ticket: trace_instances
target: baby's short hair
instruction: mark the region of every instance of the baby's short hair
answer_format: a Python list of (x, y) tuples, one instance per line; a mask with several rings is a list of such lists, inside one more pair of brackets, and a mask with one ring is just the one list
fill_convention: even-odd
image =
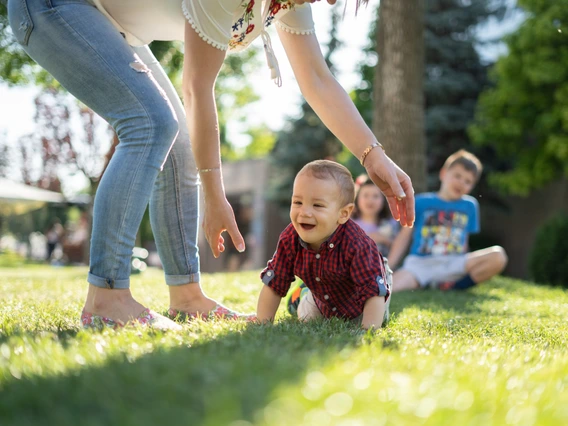
[(449, 169), (458, 164), (462, 165), (466, 170), (473, 173), (475, 177), (476, 181), (480, 178), (482, 171), (483, 167), (480, 160), (473, 154), (463, 149), (461, 149), (448, 157), (443, 165), (443, 169)]
[(297, 176), (304, 173), (309, 173), (315, 178), (324, 180), (332, 178), (338, 186), (340, 191), (342, 206), (349, 204), (354, 202), (355, 194), (355, 185), (350, 171), (344, 166), (336, 162), (328, 160), (316, 160), (307, 164), (298, 172)]

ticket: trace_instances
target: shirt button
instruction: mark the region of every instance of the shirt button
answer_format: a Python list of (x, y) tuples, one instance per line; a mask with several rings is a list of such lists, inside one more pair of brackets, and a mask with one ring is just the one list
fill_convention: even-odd
[(328, 300), (329, 299), (329, 295), (325, 294), (327, 295), (324, 295), (324, 299)]
[(314, 279), (318, 282), (320, 282), (320, 278), (318, 277), (317, 277)]
[(272, 276), (272, 271), (269, 271), (265, 274), (268, 276)]
[(315, 258), (316, 256), (316, 259), (320, 259), (321, 255), (320, 257), (320, 254), (316, 254)]
[(381, 278), (380, 280), (379, 278), (379, 284), (383, 284), (384, 282), (385, 281)]
[(335, 307), (331, 309), (333, 310), (331, 311), (335, 311), (334, 312), (338, 309)]
[(330, 243), (329, 246), (329, 248), (332, 248), (330, 249), (334, 248), (334, 244), (332, 243)]

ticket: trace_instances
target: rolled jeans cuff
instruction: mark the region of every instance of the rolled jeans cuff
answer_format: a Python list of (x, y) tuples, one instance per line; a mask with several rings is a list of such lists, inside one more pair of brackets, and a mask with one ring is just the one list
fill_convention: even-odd
[(191, 283), (200, 283), (200, 272), (186, 275), (165, 275), (165, 280), (167, 285), (173, 286), (177, 286), (186, 284)]
[(111, 278), (104, 278), (96, 276), (89, 272), (88, 275), (87, 280), (90, 284), (100, 288), (113, 289), (128, 289), (130, 286), (130, 279), (115, 280)]

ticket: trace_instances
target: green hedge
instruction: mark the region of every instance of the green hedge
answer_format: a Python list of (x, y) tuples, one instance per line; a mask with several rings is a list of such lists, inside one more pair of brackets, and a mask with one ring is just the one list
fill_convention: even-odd
[(565, 287), (568, 288), (568, 215), (564, 214), (553, 218), (548, 221), (538, 230), (529, 261), (529, 269), (532, 279), (539, 283)]

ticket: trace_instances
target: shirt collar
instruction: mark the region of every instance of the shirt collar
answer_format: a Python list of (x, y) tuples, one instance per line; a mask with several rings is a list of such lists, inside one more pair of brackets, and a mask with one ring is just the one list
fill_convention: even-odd
[[(345, 226), (344, 224), (340, 224), (333, 234), (330, 235), (327, 240), (323, 242), (320, 246), (320, 251), (324, 250), (331, 251), (337, 247), (340, 243), (343, 237)], [(300, 244), (304, 249), (312, 251), (307, 243), (300, 238), (299, 234), (298, 237)]]

